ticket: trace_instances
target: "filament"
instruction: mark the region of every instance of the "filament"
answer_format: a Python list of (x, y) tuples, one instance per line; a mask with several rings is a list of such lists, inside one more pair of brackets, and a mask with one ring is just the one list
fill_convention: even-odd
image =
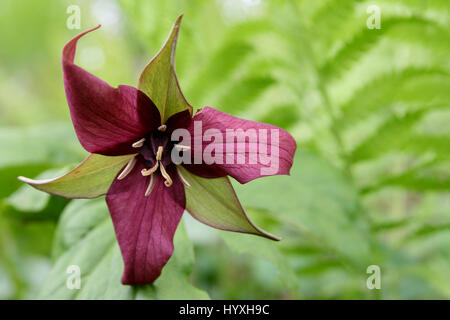
[(156, 160), (159, 161), (160, 161), (162, 157), (163, 147), (161, 146), (159, 146), (157, 151)]
[(179, 169), (178, 165), (177, 168), (176, 166), (177, 172), (183, 184), (188, 187), (192, 187), (191, 186), (184, 177)]
[(152, 191), (154, 187), (154, 175), (151, 175), (150, 177), (150, 181), (148, 186), (145, 192), (145, 196), (149, 196)]
[(132, 157), (128, 162), (125, 168), (124, 169), (117, 178), (118, 180), (122, 180), (123, 179), (131, 172), (134, 167), (136, 163), (136, 157)]

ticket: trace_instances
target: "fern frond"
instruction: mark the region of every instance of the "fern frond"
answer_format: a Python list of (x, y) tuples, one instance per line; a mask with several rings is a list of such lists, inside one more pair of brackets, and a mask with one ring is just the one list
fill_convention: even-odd
[(389, 231), (391, 230), (395, 230), (406, 227), (411, 223), (410, 219), (396, 219), (398, 220), (379, 222), (381, 223), (376, 223), (371, 225), (371, 231), (376, 233)]
[(333, 34), (339, 29), (342, 29), (346, 22), (352, 19), (354, 12), (355, 4), (361, 2), (361, 0), (348, 0), (344, 1), (340, 0), (330, 0), (328, 1), (323, 1), (321, 6), (310, 16), (308, 26), (313, 33), (320, 36), (319, 40), (324, 41), (329, 38), (333, 38)]
[(447, 0), (434, 0), (430, 1), (416, 0), (377, 0), (379, 4), (384, 6), (385, 4), (392, 5), (401, 5), (408, 10), (407, 12), (411, 11), (416, 14), (431, 11), (439, 12), (445, 16), (449, 16), (450, 12), (448, 2)]
[(274, 125), (275, 125), (284, 129), (287, 129), (291, 127), (296, 123), (297, 123), (299, 119), (299, 115), (297, 110), (297, 106), (289, 104), (283, 105), (274, 107), (261, 118), (260, 121)]
[(253, 47), (247, 43), (243, 42), (233, 42), (229, 43), (226, 43), (219, 49), (215, 52), (208, 62), (204, 63), (195, 80), (191, 84), (187, 91), (188, 91), (189, 97), (194, 100), (198, 100), (207, 92), (219, 84), (225, 83), (228, 77), (236, 70), (239, 65), (243, 63), (253, 50)]
[[(450, 138), (431, 136), (420, 136), (411, 132), (413, 128), (431, 108), (428, 108), (406, 113), (403, 117), (392, 116), (369, 137), (367, 138), (350, 153), (349, 158), (353, 164), (357, 162), (367, 160), (387, 153), (393, 150), (425, 153), (430, 151), (434, 153), (438, 152), (439, 154), (446, 153), (445, 144), (450, 145)], [(433, 106), (433, 110), (440, 108), (448, 108), (450, 105), (446, 105)], [(422, 140), (425, 143), (421, 144)]]
[(344, 264), (338, 260), (337, 259), (333, 260), (329, 260), (321, 259), (325, 261), (316, 261), (320, 259), (317, 258), (315, 262), (305, 266), (301, 267), (296, 270), (296, 273), (302, 276), (316, 276), (324, 273), (329, 271), (333, 269), (339, 268), (340, 269), (344, 267)]
[[(263, 92), (276, 82), (273, 78), (266, 76), (254, 76), (242, 79), (241, 79), (233, 84), (227, 91), (219, 100), (219, 105), (223, 111), (236, 110), (241, 111), (245, 109), (263, 93)], [(233, 92), (233, 94), (229, 94), (229, 92)]]
[[(417, 26), (425, 30), (430, 26), (440, 31), (440, 35), (448, 39), (448, 33), (443, 32), (440, 27), (431, 20), (429, 20), (419, 17), (395, 17), (382, 20), (382, 29), (369, 29), (364, 25), (357, 34), (330, 58), (319, 67), (319, 71), (324, 79), (339, 77), (344, 71), (350, 69), (351, 65), (372, 48), (392, 30), (399, 26)], [(420, 43), (423, 44), (423, 37), (421, 37), (415, 33), (410, 33), (408, 37), (403, 37), (401, 41), (408, 41), (408, 39), (415, 39), (420, 38)]]
[(448, 231), (450, 231), (450, 224), (441, 224), (439, 225), (426, 225), (421, 227), (414, 232), (409, 236), (407, 240), (414, 238), (426, 236), (434, 234), (437, 232)]
[(370, 81), (365, 85), (354, 93), (350, 99), (339, 108), (341, 113), (336, 121), (336, 127), (341, 130), (352, 124), (363, 119), (376, 112), (384, 112), (396, 104), (406, 104), (410, 109), (447, 104), (450, 100), (450, 75), (445, 71), (437, 69), (408, 68), (402, 71), (382, 75)]
[(394, 186), (410, 190), (421, 191), (437, 190), (438, 191), (446, 191), (450, 190), (450, 171), (448, 170), (449, 162), (447, 161), (432, 160), (421, 165), (417, 166), (398, 175), (383, 179), (372, 186), (366, 187), (361, 190), (361, 194), (367, 194), (388, 186)]

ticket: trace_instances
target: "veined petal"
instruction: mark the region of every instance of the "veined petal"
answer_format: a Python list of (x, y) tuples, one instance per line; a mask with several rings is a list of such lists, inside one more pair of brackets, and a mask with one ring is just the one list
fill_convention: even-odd
[(117, 174), (134, 155), (116, 156), (111, 157), (95, 154), (91, 154), (75, 168), (62, 176), (53, 179), (41, 180), (35, 180), (23, 177), (18, 177), (18, 179), (37, 189), (51, 194), (68, 198), (94, 198), (106, 194), (113, 181)]
[(187, 169), (191, 173), (200, 177), (211, 179), (212, 178), (216, 178), (225, 177), (228, 175), (226, 171), (221, 170), (219, 166), (214, 165), (202, 164), (195, 164), (191, 163), (193, 164), (183, 164), (183, 167)]
[(209, 179), (200, 177), (193, 174), (180, 166), (179, 169), (184, 178), (190, 185), (190, 187), (185, 188), (186, 196), (186, 210), (196, 219), (205, 224), (218, 229), (237, 232), (253, 234), (275, 240), (280, 240), (279, 238), (264, 231), (251, 222), (243, 209), (229, 180), (228, 177)]
[(167, 130), (168, 134), (171, 134), (174, 130), (179, 129), (181, 128), (186, 129), (188, 128), (192, 120), (192, 116), (188, 110), (185, 110), (174, 114), (170, 117), (168, 119), (166, 122)]
[(106, 198), (125, 265), (124, 273), (122, 279), (122, 284), (135, 285), (151, 284), (160, 274), (162, 269), (172, 255), (174, 249), (173, 242), (173, 236), (185, 209), (185, 197), (184, 188), (173, 167), (167, 169), (174, 183), (169, 187), (164, 186), (164, 180), (160, 175), (155, 174), (153, 188), (149, 196), (144, 196), (150, 181), (150, 177), (143, 177), (140, 172), (144, 167), (139, 161), (132, 172), (122, 180), (115, 180), (109, 190)]
[(151, 60), (140, 75), (138, 88), (150, 97), (161, 113), (162, 123), (165, 123), (169, 117), (176, 113), (186, 110), (192, 115), (193, 110), (192, 106), (188, 103), (183, 94), (179, 85), (175, 70), (175, 52), (182, 16), (181, 14), (177, 19), (172, 28), (170, 35), (161, 49)]
[(114, 88), (102, 80), (74, 64), (77, 41), (85, 34), (98, 28), (98, 26), (76, 36), (64, 46), (62, 60), (65, 91), (73, 123), (79, 140), (83, 147), (89, 152), (107, 155), (117, 155), (130, 154), (135, 152), (131, 146), (132, 143), (140, 139), (146, 134), (159, 126), (161, 121), (159, 112), (149, 97), (137, 89), (129, 86), (121, 86)]
[[(241, 183), (245, 183), (259, 177), (284, 174), (289, 174), (296, 148), (296, 143), (292, 136), (286, 131), (273, 125), (238, 118), (209, 107), (204, 107), (194, 116), (189, 129), (191, 136), (194, 140), (192, 154), (201, 154), (203, 160), (202, 164), (192, 164), (184, 166), (189, 170), (197, 175), (207, 178), (219, 177), (228, 174)], [(205, 161), (205, 148), (215, 147), (214, 155), (220, 160), (208, 165)], [(195, 122), (202, 127), (203, 141), (202, 147), (195, 147)], [(213, 130), (222, 136), (218, 142), (213, 136)]]

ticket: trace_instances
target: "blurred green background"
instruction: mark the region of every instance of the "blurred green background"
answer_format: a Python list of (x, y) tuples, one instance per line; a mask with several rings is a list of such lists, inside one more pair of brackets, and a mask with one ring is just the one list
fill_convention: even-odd
[[(192, 298), (239, 299), (450, 299), (450, 109), (450, 6), (447, 0), (364, 1), (338, 0), (308, 1), (243, 0), (109, 1), (23, 1), (3, 0), (0, 12), (0, 299), (43, 298)], [(122, 84), (135, 86), (141, 70), (162, 45), (177, 15), (184, 12), (175, 61), (180, 83), (189, 102), (198, 109), (206, 104), (240, 117), (272, 123), (290, 131), (299, 145), (291, 177), (269, 177), (235, 187), (246, 210), (257, 224), (284, 239), (277, 243), (251, 236), (216, 231), (198, 223), (186, 214), (176, 238), (176, 252), (160, 281), (146, 288), (123, 288), (119, 283), (122, 265), (103, 200), (68, 200), (41, 193), (21, 184), (15, 177), (55, 176), (83, 159), (86, 153), (78, 143), (70, 120), (62, 82), (61, 51), (64, 44), (77, 33), (100, 23), (104, 27), (80, 40), (76, 63), (115, 86)], [(70, 291), (65, 286), (65, 267), (82, 260), (86, 263), (81, 290)], [(81, 30), (71, 30), (66, 26), (68, 5), (78, 5), (81, 10)], [(369, 290), (366, 285), (370, 264), (381, 268), (381, 289)], [(372, 13), (366, 11), (369, 5), (377, 5), (381, 11), (381, 29), (369, 29), (366, 24)], [(88, 252), (100, 251), (103, 239), (112, 250), (104, 256)]]

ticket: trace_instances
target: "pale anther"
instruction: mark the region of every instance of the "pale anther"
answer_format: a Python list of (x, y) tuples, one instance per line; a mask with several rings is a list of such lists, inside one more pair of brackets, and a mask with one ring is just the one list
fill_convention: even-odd
[(142, 147), (146, 139), (144, 138), (141, 139), (132, 144), (132, 147), (137, 148), (138, 148)]
[(141, 170), (141, 174), (144, 176), (148, 176), (152, 174), (158, 169), (159, 164), (158, 160), (153, 167), (149, 169), (143, 169)]
[(157, 151), (156, 158), (157, 161), (160, 161), (162, 157), (163, 147), (161, 146), (159, 146)]
[(149, 194), (152, 192), (154, 185), (154, 175), (151, 175), (150, 177), (150, 181), (148, 186), (145, 192), (145, 196), (151, 195)]
[(164, 123), (163, 125), (162, 125), (158, 127), (158, 130), (162, 132), (166, 131), (167, 127)]
[(122, 180), (124, 178), (131, 172), (134, 167), (136, 163), (136, 157), (132, 157), (128, 162), (125, 168), (124, 169), (117, 178), (118, 180)]

